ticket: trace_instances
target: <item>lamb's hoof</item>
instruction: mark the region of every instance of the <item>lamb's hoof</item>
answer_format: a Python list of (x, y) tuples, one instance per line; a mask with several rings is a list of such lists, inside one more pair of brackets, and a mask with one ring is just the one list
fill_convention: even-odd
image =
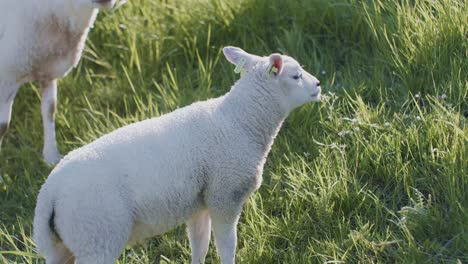
[(56, 151), (50, 153), (43, 153), (43, 158), (45, 162), (48, 166), (52, 166), (58, 163), (63, 157), (63, 155), (62, 155)]

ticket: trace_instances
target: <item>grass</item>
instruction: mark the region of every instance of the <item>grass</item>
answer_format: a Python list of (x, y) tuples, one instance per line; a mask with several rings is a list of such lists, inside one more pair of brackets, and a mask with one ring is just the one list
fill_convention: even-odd
[[(275, 142), (265, 168), (263, 186), (246, 203), (238, 228), (239, 238), (236, 256), (239, 263), (468, 263), (468, 141), (466, 120), (468, 115), (468, 8), (464, 1), (451, 0), (411, 1), (305, 0), (291, 1), (269, 0), (194, 0), (162, 1), (132, 0), (116, 11), (101, 14), (91, 33), (80, 65), (60, 82), (57, 122), (57, 134), (60, 150), (66, 153), (126, 124), (163, 114), (190, 103), (226, 93), (237, 77), (220, 52), (224, 45), (236, 45), (256, 54), (285, 53), (297, 58), (307, 70), (319, 78), (327, 96), (322, 103), (306, 105), (291, 114)], [(0, 155), (0, 263), (42, 263), (31, 239), (31, 225), (37, 192), (51, 170), (41, 162), (42, 132), (38, 86), (33, 83), (22, 88), (16, 98), (11, 127), (4, 141)], [(159, 255), (163, 263), (187, 263), (191, 256), (183, 226), (156, 238), (144, 245), (125, 250), (118, 263), (150, 263)], [(206, 263), (219, 263), (215, 248), (211, 243)]]

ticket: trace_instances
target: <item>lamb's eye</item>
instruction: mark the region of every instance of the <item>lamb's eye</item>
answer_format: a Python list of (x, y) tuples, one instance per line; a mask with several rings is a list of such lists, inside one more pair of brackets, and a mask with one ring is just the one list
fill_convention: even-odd
[(302, 79), (302, 73), (298, 73), (298, 74), (292, 77), (293, 79), (297, 80)]

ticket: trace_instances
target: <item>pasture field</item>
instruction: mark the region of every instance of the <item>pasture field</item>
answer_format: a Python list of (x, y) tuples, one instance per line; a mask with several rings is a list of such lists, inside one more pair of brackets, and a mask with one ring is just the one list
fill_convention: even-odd
[[(256, 54), (284, 53), (297, 58), (307, 70), (320, 79), (325, 96), (322, 103), (312, 103), (295, 110), (285, 122), (266, 163), (262, 187), (247, 201), (238, 228), (237, 263), (468, 263), (468, 5), (463, 0), (401, 0), (397, 1), (345, 0), (231, 0), (131, 0), (114, 11), (100, 14), (91, 32), (80, 65), (60, 82), (57, 119), (57, 138), (61, 152), (66, 153), (126, 124), (160, 115), (196, 101), (218, 96), (228, 91), (238, 77), (222, 55), (222, 46), (234, 45)], [(4, 140), (0, 156), (0, 263), (43, 263), (31, 239), (31, 227), (37, 192), (51, 170), (41, 161), (42, 127), (38, 84), (32, 83), (23, 86), (15, 100), (11, 126)], [(182, 226), (141, 246), (126, 249), (119, 260), (121, 264), (152, 263), (157, 256), (164, 263), (187, 263), (190, 259), (189, 244)], [(212, 241), (206, 263), (220, 263)]]

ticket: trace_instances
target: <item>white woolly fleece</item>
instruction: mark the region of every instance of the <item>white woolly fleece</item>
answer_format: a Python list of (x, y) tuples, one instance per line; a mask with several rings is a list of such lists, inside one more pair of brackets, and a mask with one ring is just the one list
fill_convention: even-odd
[[(77, 263), (115, 263), (126, 244), (132, 244), (165, 232), (181, 224), (186, 223), (192, 251), (192, 263), (204, 263), (212, 227), (214, 231), (216, 246), (223, 263), (234, 263), (236, 240), (236, 225), (244, 203), (250, 194), (260, 186), (265, 160), (282, 123), (291, 110), (307, 102), (320, 100), (320, 88), (318, 80), (303, 70), (293, 58), (276, 54), (263, 58), (246, 53), (239, 48), (227, 47), (224, 52), (228, 60), (236, 64), (240, 57), (247, 59), (245, 74), (226, 95), (202, 102), (198, 102), (162, 116), (125, 126), (90, 143), (68, 154), (54, 169), (39, 192), (34, 221), (34, 239), (40, 252), (46, 257), (48, 263), (58, 263), (62, 260), (76, 258)], [(273, 66), (278, 68), (278, 74), (268, 73)]]

